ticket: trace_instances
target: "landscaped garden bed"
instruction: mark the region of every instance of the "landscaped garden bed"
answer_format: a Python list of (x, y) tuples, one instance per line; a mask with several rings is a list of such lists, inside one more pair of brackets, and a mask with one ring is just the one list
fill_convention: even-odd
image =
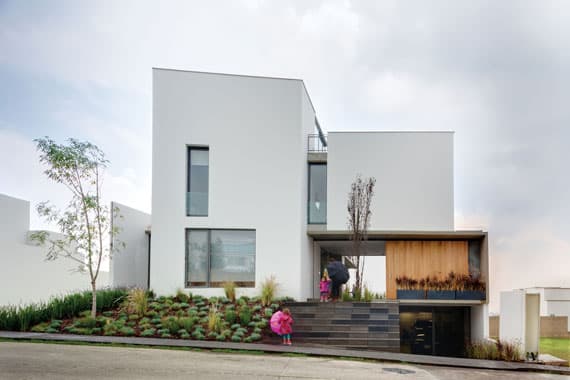
[(60, 299), (54, 299), (47, 304), (17, 308), (0, 308), (0, 329), (53, 333), (88, 335), (123, 336), (131, 336), (243, 342), (255, 342), (270, 338), (269, 319), (285, 299), (275, 300), (270, 297), (242, 297), (238, 299), (225, 297), (214, 297), (208, 298), (179, 291), (176, 295), (168, 297), (155, 297), (153, 293), (138, 289), (128, 291), (122, 290), (103, 291), (97, 294), (99, 298), (105, 298), (105, 292), (113, 292), (107, 295), (107, 303), (99, 308), (95, 319), (90, 316), (90, 302), (81, 302), (74, 306), (70, 300), (78, 300), (86, 301), (90, 296), (90, 292), (67, 296)]

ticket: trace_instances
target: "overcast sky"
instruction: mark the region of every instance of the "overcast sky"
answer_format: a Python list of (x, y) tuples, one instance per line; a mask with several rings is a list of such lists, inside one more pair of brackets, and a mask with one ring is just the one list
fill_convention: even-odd
[[(42, 178), (32, 139), (45, 134), (60, 140), (69, 137), (91, 140), (102, 148), (113, 163), (106, 178), (107, 198), (150, 212), (151, 156), (151, 67), (158, 67), (298, 78), (304, 79), (324, 130), (455, 130), (455, 194), (456, 228), (484, 228), (490, 232), (492, 311), (498, 311), (498, 291), (535, 285), (570, 286), (570, 24), (570, 2), (561, 1), (360, 1), (308, 1), (286, 2), (255, 0), (218, 2), (66, 1), (0, 1), (0, 192), (36, 202), (47, 199), (63, 202), (62, 191)], [(32, 228), (46, 227), (32, 213)]]

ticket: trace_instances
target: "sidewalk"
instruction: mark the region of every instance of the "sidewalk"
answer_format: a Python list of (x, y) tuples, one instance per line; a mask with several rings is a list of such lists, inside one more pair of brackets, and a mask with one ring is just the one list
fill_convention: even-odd
[(4, 338), (20, 340), (38, 340), (68, 342), (103, 343), (114, 343), (134, 345), (177, 347), (187, 347), (205, 349), (226, 349), (250, 351), (261, 351), (271, 353), (293, 353), (327, 357), (359, 358), (392, 362), (404, 362), (410, 364), (432, 365), (480, 369), (546, 372), (570, 376), (570, 368), (526, 363), (495, 361), (408, 354), (371, 351), (350, 350), (338, 348), (329, 348), (300, 345), (288, 346), (264, 344), (205, 341), (155, 338), (104, 336), (89, 336), (65, 334), (55, 334), (5, 331), (0, 331), (0, 338)]

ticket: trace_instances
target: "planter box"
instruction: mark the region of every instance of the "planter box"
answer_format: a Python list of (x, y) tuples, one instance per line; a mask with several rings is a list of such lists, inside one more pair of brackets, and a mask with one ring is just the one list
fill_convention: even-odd
[(427, 299), (451, 300), (453, 300), (457, 297), (454, 290), (438, 290), (440, 291), (434, 290), (428, 290), (427, 293)]
[(484, 291), (462, 290), (464, 291), (456, 291), (455, 298), (458, 300), (485, 300), (486, 298), (486, 292)]
[(425, 299), (425, 291), (423, 290), (397, 290), (397, 299)]

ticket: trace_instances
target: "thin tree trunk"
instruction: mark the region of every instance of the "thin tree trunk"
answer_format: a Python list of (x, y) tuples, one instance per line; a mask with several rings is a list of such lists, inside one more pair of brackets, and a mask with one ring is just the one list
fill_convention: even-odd
[(94, 318), (96, 317), (97, 305), (96, 283), (96, 281), (94, 280), (92, 280), (91, 284), (92, 290), (92, 302), (91, 313), (91, 317)]

